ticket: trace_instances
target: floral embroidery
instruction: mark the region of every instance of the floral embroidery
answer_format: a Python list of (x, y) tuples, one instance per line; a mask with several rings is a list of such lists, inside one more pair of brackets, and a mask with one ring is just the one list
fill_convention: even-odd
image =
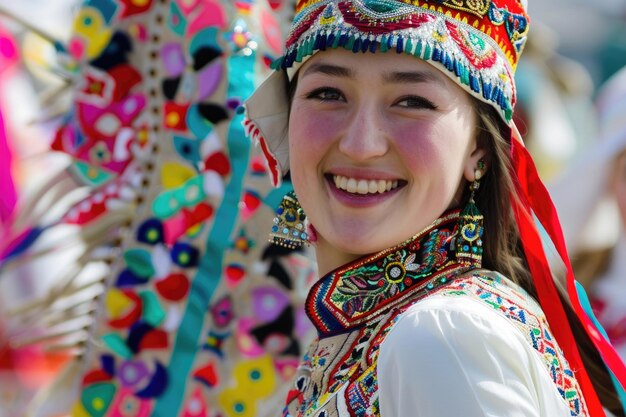
[(489, 10), (492, 5), (492, 1), (488, 0), (445, 0), (443, 1), (439, 0), (438, 2), (443, 4), (451, 8), (464, 11), (469, 12), (479, 17), (484, 17)]
[(417, 242), (388, 255), (374, 264), (365, 266), (346, 272), (343, 276), (336, 290), (331, 296), (331, 300), (349, 315), (368, 312), (385, 301), (409, 289), (412, 285), (421, 281), (433, 273), (436, 267), (440, 268), (446, 266), (448, 248), (452, 234), (450, 231), (435, 229), (428, 235), (428, 239), (424, 245), (423, 259), (421, 264), (415, 262), (421, 246)]
[(360, 417), (374, 417), (380, 415), (378, 396), (378, 385), (376, 369), (376, 362), (358, 377), (354, 383), (350, 384), (347, 390), (347, 396), (348, 402), (354, 410), (354, 415)]
[(337, 333), (353, 327), (362, 325), (365, 321), (400, 305), (420, 290), (431, 290), (435, 288), (435, 283), (441, 284), (467, 267), (458, 263), (452, 248), (457, 227), (458, 211), (453, 211), (436, 222), (428, 229), (415, 237), (395, 247), (363, 259), (342, 269), (335, 271), (317, 282), (309, 293), (306, 306), (307, 313), (317, 328), (323, 334)]

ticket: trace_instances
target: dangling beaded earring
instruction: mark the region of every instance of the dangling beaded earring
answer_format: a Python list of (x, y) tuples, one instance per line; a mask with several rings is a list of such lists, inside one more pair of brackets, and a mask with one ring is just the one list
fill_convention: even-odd
[(458, 225), (458, 233), (456, 241), (456, 257), (459, 262), (467, 266), (475, 268), (480, 268), (482, 264), (483, 242), (482, 243), (483, 230), (483, 216), (476, 205), (474, 200), (475, 192), (479, 188), (485, 164), (481, 159), (478, 163), (478, 167), (475, 171), (475, 179), (470, 185), (470, 197), (468, 203), (463, 209), (460, 214)]
[(309, 237), (306, 231), (305, 223), (306, 217), (294, 192), (291, 191), (284, 196), (273, 220), (273, 225), (270, 234), (269, 242), (291, 249), (295, 249), (303, 245), (308, 245), (309, 241)]

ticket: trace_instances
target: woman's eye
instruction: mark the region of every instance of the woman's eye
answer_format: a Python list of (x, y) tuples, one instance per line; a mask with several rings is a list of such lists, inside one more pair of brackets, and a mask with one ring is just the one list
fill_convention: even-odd
[(342, 94), (339, 90), (332, 88), (325, 87), (316, 89), (305, 96), (309, 99), (316, 99), (322, 101), (344, 101), (344, 98)]
[(429, 109), (433, 110), (437, 109), (437, 106), (429, 100), (423, 97), (419, 96), (408, 96), (402, 98), (396, 102), (396, 106), (411, 108), (418, 108)]

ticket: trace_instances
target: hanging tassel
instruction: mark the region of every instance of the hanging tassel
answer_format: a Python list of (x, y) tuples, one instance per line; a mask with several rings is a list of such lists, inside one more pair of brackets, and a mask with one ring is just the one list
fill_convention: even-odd
[(460, 214), (457, 228), (458, 232), (456, 239), (456, 258), (462, 264), (474, 268), (481, 268), (482, 264), (483, 243), (482, 238), (484, 232), (483, 221), (483, 216), (479, 210), (475, 203), (474, 196), (476, 191), (479, 187), (479, 181), (482, 171), (476, 170), (476, 179), (470, 186), (471, 191), (469, 201)]

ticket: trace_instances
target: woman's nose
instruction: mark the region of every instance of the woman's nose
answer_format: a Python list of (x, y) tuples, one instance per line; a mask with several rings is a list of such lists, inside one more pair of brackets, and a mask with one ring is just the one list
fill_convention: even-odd
[(382, 156), (386, 154), (389, 148), (388, 138), (384, 126), (383, 117), (375, 106), (371, 105), (362, 105), (354, 112), (352, 117), (348, 121), (348, 125), (341, 136), (339, 144), (339, 150), (347, 156), (356, 161), (365, 161), (369, 159)]

